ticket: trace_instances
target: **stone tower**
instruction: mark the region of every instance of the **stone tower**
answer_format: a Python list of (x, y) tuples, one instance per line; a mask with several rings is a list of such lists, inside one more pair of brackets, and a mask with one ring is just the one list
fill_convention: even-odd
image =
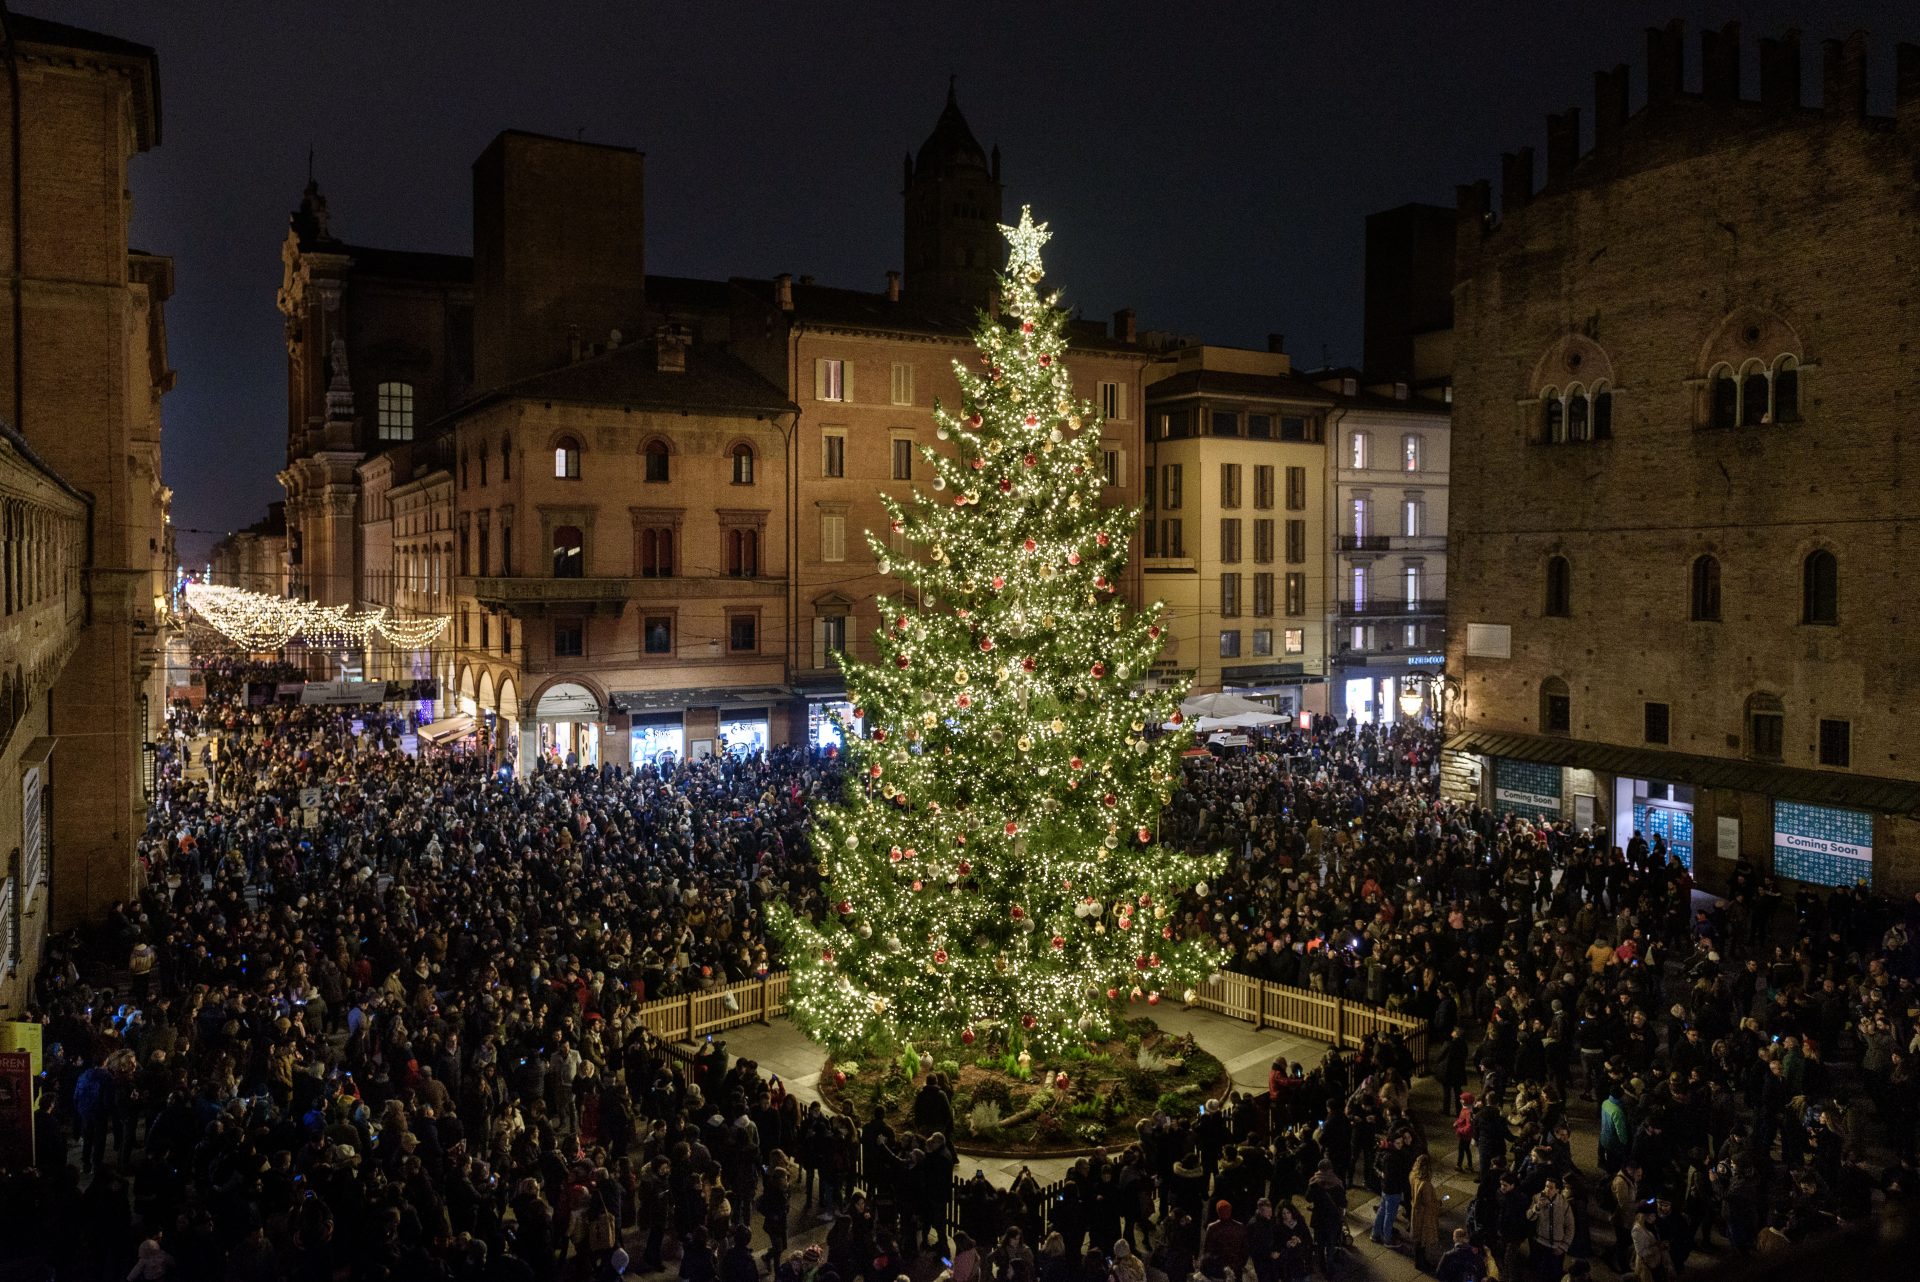
[(934, 128), (915, 156), (907, 157), (904, 168), (905, 236), (905, 289), (913, 302), (953, 302), (989, 307), (995, 288), (995, 271), (1003, 253), (997, 227), (1001, 219), (1002, 191), (998, 147), (990, 155), (976, 140), (959, 109), (951, 80), (946, 104)]

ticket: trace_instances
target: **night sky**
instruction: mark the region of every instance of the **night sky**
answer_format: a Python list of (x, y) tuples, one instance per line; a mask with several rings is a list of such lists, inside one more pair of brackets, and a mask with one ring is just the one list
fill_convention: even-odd
[(1577, 104), (1590, 141), (1593, 71), (1628, 61), (1636, 107), (1645, 94), (1644, 27), (1687, 18), (1689, 88), (1699, 86), (1698, 25), (1742, 19), (1745, 93), (1757, 95), (1757, 38), (1803, 28), (1807, 98), (1819, 95), (1820, 40), (1869, 29), (1873, 111), (1891, 109), (1894, 40), (1920, 38), (1911, 5), (1890, 0), (1750, 1), (1728, 8), (1634, 0), (1474, 0), (1468, 3), (1036, 3), (654, 4), (634, 0), (370, 4), (20, 0), (19, 9), (154, 45), (161, 64), (164, 145), (133, 163), (134, 245), (176, 258), (178, 288), (167, 315), (177, 388), (166, 400), (165, 462), (184, 557), (198, 560), (216, 536), (257, 519), (281, 491), (273, 476), (284, 461), (284, 343), (274, 300), (286, 219), (304, 184), (309, 146), (340, 237), (357, 244), (469, 253), (470, 162), (506, 127), (634, 146), (647, 153), (647, 247), (650, 272), (713, 277), (813, 273), (822, 283), (878, 289), (901, 262), (900, 161), (932, 128), (952, 72), (963, 109), (982, 144), (1002, 147), (1009, 218), (1026, 202), (1055, 228), (1048, 269), (1090, 317), (1132, 305), (1146, 327), (1258, 347), (1276, 330), (1301, 366), (1358, 361), (1364, 215), (1413, 200), (1452, 204), (1455, 183), (1497, 176), (1500, 152), (1531, 143), (1544, 155), (1544, 113)]

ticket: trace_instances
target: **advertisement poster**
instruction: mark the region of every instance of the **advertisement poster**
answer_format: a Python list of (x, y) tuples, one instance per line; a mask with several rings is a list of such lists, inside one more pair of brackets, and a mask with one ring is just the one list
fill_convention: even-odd
[(33, 1140), (33, 1103), (31, 1058), (26, 1051), (0, 1052), (0, 1170), (15, 1170), (33, 1166), (35, 1159)]
[(1515, 813), (1534, 819), (1558, 820), (1562, 814), (1562, 772), (1559, 766), (1496, 757), (1494, 764), (1494, 809), (1497, 814)]
[(1774, 874), (1809, 883), (1830, 886), (1851, 886), (1860, 881), (1871, 886), (1873, 862), (1873, 817), (1869, 812), (1778, 801), (1774, 806)]

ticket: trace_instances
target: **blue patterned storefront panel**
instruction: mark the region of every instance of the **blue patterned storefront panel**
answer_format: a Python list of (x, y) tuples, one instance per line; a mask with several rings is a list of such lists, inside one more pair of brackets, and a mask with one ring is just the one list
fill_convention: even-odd
[(1635, 801), (1633, 811), (1634, 828), (1651, 844), (1656, 835), (1664, 838), (1669, 851), (1678, 855), (1690, 872), (1694, 867), (1694, 815), (1689, 811)]
[(1830, 886), (1850, 886), (1861, 881), (1872, 884), (1873, 816), (1867, 812), (1778, 801), (1774, 802), (1774, 870), (1777, 875), (1804, 882)]
[(1515, 813), (1531, 818), (1558, 820), (1562, 814), (1562, 772), (1559, 766), (1501, 758), (1494, 759), (1495, 810), (1497, 814)]

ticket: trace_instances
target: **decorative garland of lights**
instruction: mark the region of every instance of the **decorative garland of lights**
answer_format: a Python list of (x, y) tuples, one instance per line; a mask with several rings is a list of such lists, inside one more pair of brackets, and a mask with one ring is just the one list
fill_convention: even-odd
[(383, 609), (356, 614), (344, 606), (327, 606), (219, 585), (187, 583), (186, 599), (193, 612), (224, 636), (252, 651), (277, 650), (297, 636), (316, 648), (363, 648), (375, 632), (400, 648), (417, 649), (432, 643), (450, 622), (446, 616), (399, 620)]

